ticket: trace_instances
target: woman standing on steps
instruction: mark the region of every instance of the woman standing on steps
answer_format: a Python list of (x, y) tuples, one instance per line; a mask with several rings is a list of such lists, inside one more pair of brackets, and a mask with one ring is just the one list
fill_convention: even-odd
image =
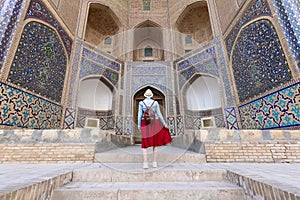
[[(142, 142), (143, 160), (144, 160), (143, 164), (143, 168), (146, 169), (148, 168), (148, 164), (147, 155), (148, 151), (147, 148), (149, 147), (153, 147), (153, 166), (154, 168), (158, 166), (157, 164), (156, 157), (157, 159), (158, 146), (162, 146), (171, 143), (172, 140), (166, 123), (161, 114), (158, 102), (152, 99), (153, 95), (152, 91), (149, 88), (144, 94), (145, 98), (144, 100), (139, 102), (138, 117), (138, 128), (140, 131), (142, 135)], [(144, 118), (145, 112), (147, 108), (149, 108), (153, 110), (155, 114), (155, 118), (153, 122), (148, 124), (146, 120)]]

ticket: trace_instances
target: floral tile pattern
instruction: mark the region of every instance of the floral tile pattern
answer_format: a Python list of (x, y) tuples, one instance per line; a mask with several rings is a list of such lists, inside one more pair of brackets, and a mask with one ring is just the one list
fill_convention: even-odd
[(232, 59), (232, 67), (239, 98), (240, 102), (244, 102), (275, 88), (292, 80), (292, 75), (275, 29), (269, 20), (258, 20), (244, 28), (237, 39), (233, 52)]
[(240, 30), (242, 26), (243, 26), (250, 21), (262, 16), (272, 16), (271, 11), (268, 4), (267, 0), (253, 0), (248, 6), (242, 17), (241, 17), (230, 32), (226, 38), (225, 41), (227, 48), (228, 57), (230, 58), (231, 50), (232, 52), (234, 42), (237, 37)]
[(70, 57), (72, 49), (72, 44), (73, 42), (71, 38), (65, 31), (60, 24), (55, 18), (53, 15), (47, 8), (42, 1), (38, 0), (31, 0), (29, 7), (27, 11), (25, 19), (32, 18), (38, 19), (43, 21), (49, 24), (54, 27), (57, 31), (63, 42), (64, 46), (66, 49), (68, 56), (69, 57)]

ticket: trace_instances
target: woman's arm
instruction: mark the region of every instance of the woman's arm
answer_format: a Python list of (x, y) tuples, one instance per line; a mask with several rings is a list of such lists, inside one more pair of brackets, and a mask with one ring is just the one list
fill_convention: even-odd
[(154, 107), (156, 108), (155, 113), (156, 111), (157, 116), (164, 127), (167, 127), (165, 120), (164, 120), (162, 115), (160, 109), (159, 105), (157, 101), (155, 101), (155, 103)]
[(141, 123), (142, 117), (143, 107), (142, 102), (139, 102), (138, 117), (138, 127), (139, 131), (141, 127)]

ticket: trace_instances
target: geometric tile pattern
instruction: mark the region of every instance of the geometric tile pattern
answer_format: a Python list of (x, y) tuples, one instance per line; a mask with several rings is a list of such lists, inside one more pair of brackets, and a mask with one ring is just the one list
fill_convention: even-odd
[(67, 64), (67, 59), (61, 43), (55, 31), (52, 29), (44, 25), (37, 22), (28, 22), (25, 26), (17, 49), (9, 72), (8, 81), (33, 92), (57, 102), (61, 102)]
[(185, 121), (185, 128), (188, 129), (194, 129), (195, 128), (194, 125), (194, 121), (198, 118), (192, 117), (194, 116), (185, 115), (184, 119)]
[(225, 126), (225, 125), (223, 113), (220, 115), (216, 115), (214, 116), (215, 122), (216, 127), (221, 128), (219, 127), (224, 128)]
[(88, 118), (99, 119), (99, 123), (98, 125), (101, 130), (109, 130), (114, 129), (114, 117), (111, 110), (109, 111), (100, 111), (88, 110), (81, 108), (79, 108), (78, 111), (77, 121), (77, 125), (76, 126), (80, 128), (84, 128), (85, 126), (86, 118)]
[(232, 129), (236, 130), (240, 129), (238, 127), (238, 123), (236, 113), (235, 107), (231, 107), (233, 108), (226, 108), (224, 109), (226, 120), (226, 124), (228, 129), (230, 130)]
[(184, 117), (180, 116), (175, 117), (177, 118), (177, 135), (183, 135), (184, 133), (184, 127), (183, 118)]
[(290, 70), (278, 36), (274, 27), (270, 21), (262, 19), (264, 20), (258, 20), (244, 28), (237, 39), (232, 55), (232, 68), (240, 102), (244, 102), (273, 89), (292, 80), (292, 75)]
[(52, 14), (47, 8), (42, 1), (38, 0), (31, 0), (30, 4), (27, 11), (25, 19), (32, 18), (38, 19), (43, 21), (49, 24), (54, 27), (62, 40), (68, 55), (70, 57), (72, 49), (72, 40), (59, 23)]
[(36, 96), (2, 83), (0, 83), (0, 125), (20, 127), (22, 128), (43, 129), (59, 129), (62, 116), (62, 108), (60, 105), (52, 103)]
[(239, 109), (241, 120), (243, 130), (244, 129), (270, 129), (274, 128), (295, 127), (300, 127), (300, 82), (297, 83), (266, 96), (244, 105), (240, 106)]
[(11, 43), (12, 38), (13, 34), (12, 34), (15, 30), (16, 25), (18, 22), (20, 18), (24, 5), (25, 0), (3, 0), (0, 5), (0, 57), (0, 71), (2, 66), (5, 59), (8, 48)]
[(268, 4), (267, 0), (252, 0), (247, 7), (246, 11), (243, 14), (243, 15), (238, 21), (228, 35), (225, 40), (226, 45), (227, 49), (228, 56), (230, 59), (230, 56), (233, 46), (235, 39), (236, 39), (240, 29), (243, 26), (250, 21), (262, 16), (271, 16), (272, 14)]
[(101, 117), (99, 122), (99, 126), (101, 130), (107, 130), (114, 129), (114, 121), (113, 116), (109, 116), (107, 117)]
[(175, 136), (176, 134), (176, 132), (175, 129), (176, 131), (175, 126), (176, 128), (175, 123), (175, 118), (173, 117), (169, 117), (167, 118), (169, 131), (171, 136)]
[(63, 129), (74, 129), (75, 127), (76, 110), (75, 108), (66, 108), (65, 112), (64, 121)]
[(125, 125), (124, 129), (125, 127), (124, 131), (124, 135), (132, 135), (133, 131), (132, 126), (133, 121), (132, 117), (125, 117), (125, 123), (124, 127)]
[(294, 58), (298, 64), (298, 68), (300, 69), (300, 29), (300, 5), (299, 1), (295, 0), (273, 0), (274, 6), (275, 4), (275, 9), (285, 33), (288, 42)]
[(119, 116), (117, 116), (116, 119), (116, 127), (115, 131), (116, 135), (122, 135), (123, 133), (123, 117)]
[(85, 126), (86, 116), (83, 116), (77, 115), (77, 120), (76, 127), (80, 128), (84, 128)]

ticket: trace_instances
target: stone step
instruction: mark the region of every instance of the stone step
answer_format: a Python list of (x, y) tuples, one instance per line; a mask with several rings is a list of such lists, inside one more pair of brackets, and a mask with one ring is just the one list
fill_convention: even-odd
[(125, 200), (136, 200), (141, 199), (145, 200), (162, 199), (170, 199), (174, 200), (191, 199), (191, 200), (198, 199), (209, 200), (207, 199), (222, 200), (239, 200), (244, 199), (244, 193), (243, 189), (224, 181), (208, 181), (206, 182), (105, 182), (101, 183), (97, 182), (75, 182), (67, 185), (54, 191), (52, 199), (55, 200), (94, 200), (103, 199), (116, 200), (120, 199)]
[[(143, 157), (142, 150), (140, 145), (136, 145), (134, 146), (130, 146), (125, 148), (121, 148), (101, 153), (96, 153), (95, 156), (94, 162), (97, 163), (139, 163), (143, 162)], [(205, 154), (201, 154), (170, 146), (162, 146), (164, 147), (159, 147), (157, 159), (158, 163), (175, 163), (173, 162), (180, 163), (206, 163), (206, 159)], [(148, 148), (148, 160), (151, 161), (153, 156), (152, 148)]]
[(159, 164), (158, 168), (153, 168), (150, 162), (149, 165), (149, 169), (146, 170), (142, 169), (142, 164), (132, 163), (107, 163), (103, 164), (93, 164), (87, 167), (73, 170), (73, 176), (72, 181), (75, 182), (148, 182), (163, 181), (167, 182), (188, 181), (194, 181), (198, 182), (203, 181), (223, 181), (227, 172), (223, 169), (217, 169), (207, 164), (180, 163), (166, 164)]

